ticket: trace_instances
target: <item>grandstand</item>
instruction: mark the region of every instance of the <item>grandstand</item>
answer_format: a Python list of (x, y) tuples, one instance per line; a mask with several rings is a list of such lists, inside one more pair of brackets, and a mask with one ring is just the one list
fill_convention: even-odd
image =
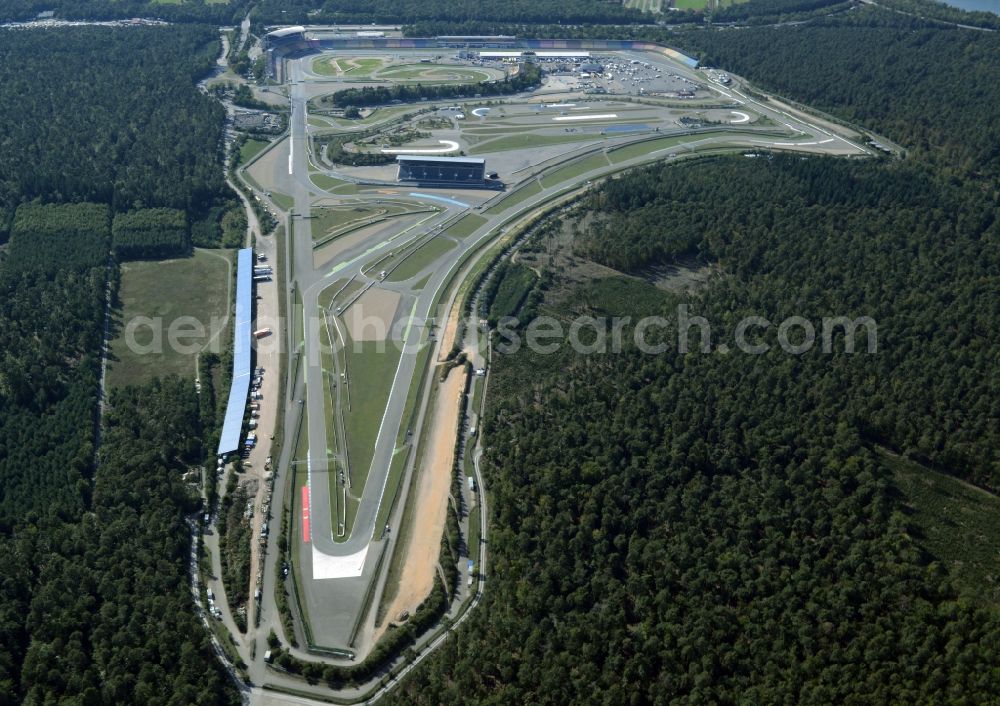
[(218, 456), (223, 457), (239, 449), (251, 377), (252, 279), (254, 272), (252, 248), (238, 250), (236, 282), (236, 301), (234, 325), (233, 368), (230, 393), (218, 448)]
[(397, 181), (429, 186), (479, 188), (485, 186), (485, 160), (481, 158), (420, 156), (414, 155), (398, 155), (397, 160), (398, 168)]

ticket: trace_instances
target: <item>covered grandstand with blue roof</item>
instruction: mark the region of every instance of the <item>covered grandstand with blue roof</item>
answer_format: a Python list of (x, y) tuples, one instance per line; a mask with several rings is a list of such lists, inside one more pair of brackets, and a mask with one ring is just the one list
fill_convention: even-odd
[(254, 269), (252, 248), (238, 250), (236, 285), (232, 381), (228, 403), (218, 449), (218, 456), (225, 456), (239, 449), (251, 378), (252, 281)]

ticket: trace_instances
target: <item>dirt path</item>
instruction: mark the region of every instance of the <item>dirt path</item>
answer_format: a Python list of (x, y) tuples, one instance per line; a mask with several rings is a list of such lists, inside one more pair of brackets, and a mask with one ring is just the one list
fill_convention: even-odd
[(418, 471), (420, 475), (414, 501), (415, 511), (405, 553), (405, 562), (401, 574), (398, 590), (385, 615), (385, 623), (375, 630), (372, 643), (376, 643), (390, 623), (396, 620), (403, 611), (413, 612), (430, 593), (436, 574), (451, 485), (461, 398), (466, 382), (466, 374), (463, 367), (454, 368), (439, 390), (432, 416), (432, 429), (423, 453)]
[(449, 353), (456, 344), (456, 336), (461, 314), (460, 300), (457, 297), (451, 308), (446, 322), (441, 334), (441, 344), (439, 350), (439, 361), (444, 361)]

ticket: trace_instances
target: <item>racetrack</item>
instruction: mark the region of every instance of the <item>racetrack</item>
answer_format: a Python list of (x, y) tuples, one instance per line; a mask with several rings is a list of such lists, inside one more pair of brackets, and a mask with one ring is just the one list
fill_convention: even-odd
[[(741, 127), (714, 127), (715, 132), (679, 128), (669, 109), (578, 96), (541, 107), (523, 97), (499, 107), (468, 110), (480, 119), (447, 133), (412, 140), (416, 148), (385, 148), (385, 153), (448, 154), (460, 148), (454, 134), (477, 139), (473, 152), (483, 155), (511, 186), (505, 193), (391, 186), (382, 181), (365, 182), (363, 169), (323, 167), (321, 176), (332, 185), (329, 193), (318, 187), (319, 163), (310, 153), (309, 134), (322, 130), (310, 125), (305, 103), (315, 92), (309, 83), (309, 57), (288, 62), (291, 137), (254, 165), (253, 178), (263, 189), (290, 195), (290, 223), (289, 301), (300, 300), (301, 347), (290, 333), (289, 349), (302, 352), (288, 393), (293, 401), (301, 399), (308, 447), (308, 477), (310, 541), (293, 547), (293, 559), (301, 576), (299, 591), (316, 645), (347, 649), (357, 633), (359, 656), (369, 649), (364, 612), (370, 588), (385, 571), (384, 557), (397, 535), (402, 504), (387, 512), (409, 475), (390, 482), (390, 468), (412, 448), (407, 432), (417, 415), (410, 397), (421, 381), (418, 352), (452, 313), (439, 306), (438, 298), (458, 266), (523, 215), (552, 203), (565, 194), (613, 172), (658, 159), (671, 159), (714, 150), (792, 149), (810, 153), (863, 154), (863, 150), (848, 141), (783, 110), (758, 103), (735, 89), (714, 89), (720, 102), (736, 107), (721, 120)], [(329, 317), (335, 338), (369, 344), (383, 342), (401, 349), (384, 379), (387, 392), (379, 397), (380, 413), (368, 429), (374, 438), (369, 458), (355, 458), (342, 437), (343, 422), (372, 390), (341, 356), (325, 357), (335, 369), (324, 370), (320, 348), (325, 317)], [(381, 223), (345, 233), (314, 251), (311, 244), (320, 204), (349, 210), (356, 206), (376, 212), (388, 195), (441, 206), (440, 212)], [(338, 536), (338, 512), (331, 500), (339, 491), (338, 472), (350, 464), (352, 484), (342, 490), (348, 496), (349, 519), (346, 536)], [(586, 122), (648, 125), (648, 134), (600, 134), (605, 125), (587, 126)], [(405, 256), (417, 242), (447, 239), (449, 246)], [(408, 601), (422, 593), (425, 581), (406, 578)], [(470, 226), (459, 236), (448, 236), (449, 228), (462, 216)], [(330, 286), (351, 280), (352, 286), (330, 302)], [(389, 327), (385, 334), (363, 327), (367, 316)], [(251, 674), (275, 679), (256, 656)], [(429, 440), (448, 429), (432, 419)], [(380, 272), (408, 262), (398, 278)], [(435, 506), (427, 494), (417, 494), (418, 507)], [(766, 126), (756, 123), (756, 116), (767, 116)], [(651, 58), (675, 69), (668, 59)], [(273, 594), (265, 590), (264, 602), (273, 601)], [(443, 147), (420, 147), (434, 140)], [(336, 410), (328, 427), (327, 409)], [(559, 110), (580, 112), (561, 116)]]

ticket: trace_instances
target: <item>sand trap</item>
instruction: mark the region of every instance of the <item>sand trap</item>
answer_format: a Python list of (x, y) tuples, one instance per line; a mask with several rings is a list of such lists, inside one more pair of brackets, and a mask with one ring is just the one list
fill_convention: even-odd
[(415, 510), (412, 527), (405, 553), (405, 562), (400, 578), (398, 592), (386, 611), (383, 625), (375, 632), (374, 641), (378, 639), (389, 623), (395, 621), (404, 610), (413, 614), (419, 605), (430, 593), (434, 583), (446, 518), (451, 484), (461, 398), (466, 382), (464, 367), (454, 368), (439, 390), (432, 417), (433, 426), (420, 462), (420, 476), (413, 501)]
[(746, 123), (750, 121), (750, 116), (747, 114), (740, 111), (731, 111), (731, 114), (737, 118), (730, 120), (730, 124), (741, 124)]
[(476, 108), (471, 111), (472, 114), (477, 117), (482, 118), (490, 111), (490, 108), (484, 107)]
[(381, 289), (376, 286), (369, 289), (343, 314), (343, 319), (352, 341), (385, 341), (388, 337), (401, 297), (400, 293), (392, 291)]
[(460, 147), (459, 143), (451, 140), (438, 140), (438, 142), (445, 146), (438, 148), (383, 148), (381, 152), (387, 154), (443, 154), (458, 151)]

